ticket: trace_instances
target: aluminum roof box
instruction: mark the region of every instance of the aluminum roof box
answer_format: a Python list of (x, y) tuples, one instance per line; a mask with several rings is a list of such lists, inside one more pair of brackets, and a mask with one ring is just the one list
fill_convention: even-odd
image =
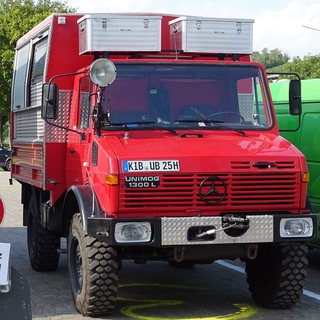
[(169, 22), (170, 28), (170, 50), (189, 52), (213, 53), (236, 54), (251, 54), (253, 49), (253, 24), (254, 20), (250, 19), (233, 19), (211, 18), (183, 16)]
[(117, 52), (134, 51), (157, 52), (161, 50), (161, 16), (151, 15), (140, 16), (108, 14), (95, 14), (91, 15), (86, 15), (78, 20), (79, 36), (79, 54), (90, 54), (94, 52), (112, 51)]

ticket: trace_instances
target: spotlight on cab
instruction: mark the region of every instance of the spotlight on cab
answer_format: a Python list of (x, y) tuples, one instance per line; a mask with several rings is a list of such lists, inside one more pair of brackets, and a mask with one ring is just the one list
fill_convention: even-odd
[(114, 64), (110, 60), (103, 58), (95, 60), (92, 64), (91, 64), (89, 72), (91, 81), (100, 87), (105, 87), (109, 85), (115, 80), (116, 76), (116, 68)]

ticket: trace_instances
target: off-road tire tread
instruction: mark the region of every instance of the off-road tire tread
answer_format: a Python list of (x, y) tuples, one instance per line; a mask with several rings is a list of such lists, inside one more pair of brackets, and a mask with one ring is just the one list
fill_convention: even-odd
[(294, 305), (298, 302), (303, 292), (303, 288), (307, 272), (306, 268), (308, 264), (307, 255), (307, 247), (303, 244), (297, 244), (293, 245), (268, 245), (260, 247), (257, 258), (253, 261), (248, 260), (246, 265), (247, 281), (252, 296), (256, 303), (265, 308), (283, 309)]
[[(82, 220), (80, 214), (74, 214), (70, 228), (70, 235), (81, 237), (77, 239), (82, 249), (83, 284), (80, 292), (75, 292), (75, 288), (73, 283), (71, 283), (73, 296), (77, 310), (84, 316), (97, 317), (109, 314), (114, 310), (117, 298), (118, 284), (118, 272), (117, 251), (105, 242), (102, 242), (86, 234), (82, 227)], [(70, 259), (69, 254), (67, 259)]]
[[(32, 204), (30, 200), (29, 209), (29, 215), (31, 214), (35, 222), (34, 234), (35, 238), (35, 243), (33, 249), (29, 248), (29, 257), (32, 268), (36, 271), (42, 272), (51, 271), (55, 271), (58, 267), (60, 256), (58, 250), (60, 246), (60, 236), (45, 229), (40, 225), (35, 216), (32, 208)], [(28, 237), (32, 236), (28, 234)], [(29, 229), (28, 233), (31, 231)], [(29, 240), (28, 243), (29, 246)]]

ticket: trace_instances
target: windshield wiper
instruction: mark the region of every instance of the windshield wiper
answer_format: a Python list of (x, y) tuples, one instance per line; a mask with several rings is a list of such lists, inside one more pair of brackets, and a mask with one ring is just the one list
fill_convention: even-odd
[(193, 123), (199, 123), (210, 124), (214, 124), (224, 129), (231, 130), (232, 130), (238, 133), (242, 136), (246, 135), (245, 134), (245, 132), (243, 130), (230, 127), (222, 124), (224, 121), (217, 120), (201, 119), (178, 119), (180, 120), (175, 120), (174, 123), (178, 122)]
[(243, 130), (231, 127), (221, 124), (221, 122), (214, 122), (216, 125), (220, 127), (228, 130), (232, 130), (238, 133), (242, 136), (246, 135), (245, 134), (245, 132)]
[(119, 126), (124, 126), (126, 129), (140, 126), (141, 125), (149, 125), (157, 129), (161, 130), (165, 130), (172, 133), (176, 135), (177, 133), (177, 131), (173, 129), (157, 125), (157, 123), (153, 121), (129, 121), (131, 122), (119, 123), (112, 123), (111, 121), (110, 125)]

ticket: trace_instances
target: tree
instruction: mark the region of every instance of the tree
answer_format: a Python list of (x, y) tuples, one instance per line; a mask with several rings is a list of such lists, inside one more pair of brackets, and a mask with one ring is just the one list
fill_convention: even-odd
[(266, 69), (277, 67), (286, 63), (290, 60), (290, 56), (285, 53), (284, 55), (278, 48), (269, 51), (268, 48), (264, 48), (260, 53), (256, 51), (253, 52), (252, 57), (252, 61), (258, 62), (265, 66)]
[[(252, 55), (252, 60), (260, 63), (264, 65), (268, 72), (273, 73), (287, 73), (297, 73), (301, 79), (305, 79), (320, 78), (320, 54), (313, 56), (310, 55), (304, 56), (302, 60), (299, 56), (295, 57), (294, 56), (290, 62), (290, 57), (286, 54), (282, 54), (282, 52), (277, 48), (269, 51), (266, 47), (260, 52), (254, 51)], [(279, 76), (283, 78), (291, 78), (291, 76)], [(293, 75), (292, 78), (296, 78)]]
[(299, 74), (299, 75), (301, 79), (305, 79), (320, 78), (320, 54), (313, 56), (306, 56), (302, 59), (299, 57), (294, 57), (292, 61), (284, 65), (284, 68), (285, 72), (293, 72)]
[(13, 64), (15, 51), (15, 47), (17, 40), (48, 16), (56, 12), (75, 12), (77, 9), (67, 6), (66, 2), (47, 0), (0, 0), (0, 144), (2, 144), (2, 138), (3, 126), (6, 121), (8, 121), (10, 112), (11, 88), (13, 69)]

